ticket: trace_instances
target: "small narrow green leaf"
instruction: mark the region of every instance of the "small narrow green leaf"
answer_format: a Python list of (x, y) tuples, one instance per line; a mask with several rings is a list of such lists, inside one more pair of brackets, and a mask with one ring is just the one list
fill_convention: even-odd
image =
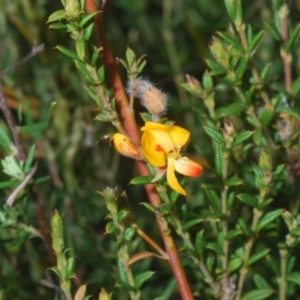
[(237, 114), (241, 112), (245, 111), (245, 105), (241, 103), (233, 103), (225, 107), (221, 107), (216, 110), (216, 118), (218, 119), (232, 115)]
[(204, 230), (202, 230), (198, 232), (195, 239), (195, 248), (200, 257), (204, 256), (203, 255), (204, 247), (205, 243), (203, 235), (204, 234)]
[(75, 43), (76, 52), (79, 58), (83, 61), (85, 57), (85, 40), (83, 39), (79, 39), (81, 40), (76, 40)]
[(233, 176), (235, 177), (232, 177), (225, 182), (225, 185), (229, 187), (236, 186), (243, 184), (243, 182), (240, 178)]
[(209, 73), (211, 76), (222, 75), (226, 73), (226, 70), (222, 65), (215, 61), (210, 59), (207, 59), (205, 60), (210, 70)]
[(248, 139), (252, 136), (254, 132), (250, 131), (245, 131), (240, 133), (235, 136), (234, 141), (232, 145), (232, 149), (233, 148), (237, 146), (242, 143)]
[(135, 228), (131, 227), (127, 227), (129, 228), (126, 228), (123, 234), (123, 238), (128, 241), (130, 241), (135, 234), (136, 232)]
[(232, 46), (241, 53), (245, 52), (244, 51), (243, 47), (239, 41), (233, 36), (229, 34), (222, 32), (217, 32), (218, 35), (224, 40), (228, 43), (228, 45)]
[(266, 249), (264, 250), (263, 250), (259, 252), (252, 255), (249, 259), (247, 263), (247, 266), (249, 266), (254, 263), (256, 262), (267, 255), (270, 251), (270, 249)]
[(143, 284), (149, 279), (152, 277), (155, 272), (150, 271), (146, 271), (142, 273), (137, 275), (136, 277), (135, 275), (135, 285), (136, 289), (140, 289)]
[(256, 50), (256, 49), (259, 45), (261, 42), (264, 35), (264, 31), (262, 29), (260, 32), (256, 34), (254, 38), (250, 41), (248, 49), (249, 52), (253, 55)]
[(261, 275), (257, 273), (258, 274), (254, 274), (253, 279), (253, 280), (255, 284), (258, 289), (271, 289), (272, 287), (265, 279), (265, 278), (261, 276)]
[(234, 230), (229, 230), (225, 236), (225, 240), (230, 240), (236, 237), (242, 233), (240, 229), (232, 229)]
[(129, 66), (133, 66), (132, 65), (135, 61), (136, 60), (136, 56), (134, 52), (131, 48), (127, 47), (126, 53), (125, 54), (127, 62)]
[(248, 292), (243, 296), (241, 300), (253, 300), (253, 299), (257, 300), (261, 300), (266, 299), (275, 293), (273, 289), (255, 289), (257, 290), (252, 290)]
[(300, 285), (300, 272), (295, 272), (297, 271), (293, 272), (288, 275), (287, 274), (286, 280), (289, 282), (296, 283), (294, 284)]
[(281, 39), (280, 33), (277, 31), (276, 27), (271, 24), (268, 23), (263, 21), (263, 24), (267, 30), (268, 31), (272, 34), (276, 41), (280, 41)]
[(300, 89), (300, 77), (299, 75), (297, 79), (293, 81), (291, 92), (294, 97), (299, 93)]
[(138, 176), (140, 177), (136, 177), (131, 180), (129, 184), (141, 185), (146, 184), (152, 183), (152, 181), (154, 178), (154, 176)]
[(66, 27), (66, 25), (60, 22), (52, 24), (49, 26), (49, 29), (56, 29), (60, 30), (61, 29), (65, 29)]
[(79, 23), (79, 27), (82, 28), (97, 14), (100, 12), (96, 11), (95, 12), (89, 13), (84, 15), (81, 19)]
[(257, 198), (254, 196), (250, 194), (244, 193), (240, 193), (242, 194), (237, 195), (237, 198), (242, 202), (245, 204), (246, 204), (252, 207), (256, 207), (258, 203)]
[(299, 45), (300, 31), (300, 24), (298, 24), (293, 30), (288, 40), (287, 45), (287, 50), (291, 51), (295, 50), (293, 49)]
[(80, 59), (77, 54), (73, 51), (63, 46), (59, 46), (61, 45), (55, 47), (55, 49), (57, 49), (64, 54), (69, 57), (75, 60), (79, 60)]
[(247, 56), (243, 56), (239, 61), (237, 67), (235, 68), (235, 72), (238, 79), (241, 79), (244, 73), (245, 72), (248, 65), (248, 58)]
[(206, 248), (212, 250), (218, 254), (221, 255), (223, 254), (223, 251), (219, 244), (211, 242), (210, 242), (206, 244)]
[(84, 63), (80, 62), (79, 60), (75, 60), (75, 64), (77, 68), (83, 76), (89, 83), (94, 84), (95, 82), (95, 81), (92, 76), (91, 76), (89, 71), (87, 69)]
[(85, 28), (83, 38), (86, 41), (88, 41), (91, 37), (93, 33), (94, 29), (95, 23), (91, 23)]
[(220, 212), (221, 206), (221, 200), (217, 193), (213, 190), (211, 189), (205, 189), (204, 192), (209, 202), (209, 203), (213, 209), (213, 211), (217, 213)]
[(24, 168), (24, 172), (27, 173), (28, 173), (32, 164), (34, 156), (35, 150), (35, 144), (31, 146), (30, 150), (25, 163)]
[(262, 111), (259, 116), (260, 121), (263, 126), (268, 126), (272, 120), (274, 115), (274, 110), (271, 106), (270, 108), (268, 108)]
[(233, 257), (235, 258), (230, 259), (229, 265), (228, 267), (230, 272), (232, 272), (236, 270), (241, 266), (243, 262), (241, 258), (237, 257)]
[(11, 152), (12, 150), (11, 146), (13, 145), (10, 140), (7, 134), (1, 126), (0, 128), (0, 144), (7, 152)]
[(277, 210), (270, 212), (265, 215), (260, 219), (256, 229), (256, 231), (258, 231), (262, 229), (277, 219), (282, 213), (282, 209), (277, 209)]
[(224, 162), (224, 158), (223, 149), (221, 145), (222, 144), (216, 144), (215, 147), (215, 168), (218, 175), (222, 175), (222, 173)]
[(183, 231), (187, 231), (190, 228), (202, 222), (203, 220), (199, 218), (195, 219), (194, 219), (187, 221), (185, 224), (184, 222), (183, 228), (182, 226)]
[(19, 181), (17, 180), (9, 180), (11, 181), (6, 181), (0, 182), (0, 189), (4, 189), (14, 187), (18, 185)]
[(276, 259), (269, 255), (267, 257), (268, 264), (272, 269), (276, 275), (276, 276), (280, 276), (280, 268), (279, 261), (276, 257)]
[(211, 90), (213, 87), (213, 82), (212, 78), (207, 70), (206, 70), (203, 75), (202, 80), (202, 84), (204, 88), (204, 89), (209, 90)]
[(61, 10), (58, 10), (52, 13), (49, 17), (47, 21), (47, 23), (55, 22), (61, 20), (65, 19), (66, 18), (66, 14), (64, 9), (59, 9)]
[(224, 138), (221, 132), (219, 131), (221, 130), (215, 129), (217, 128), (207, 126), (203, 126), (204, 129), (207, 134), (218, 144), (224, 144)]

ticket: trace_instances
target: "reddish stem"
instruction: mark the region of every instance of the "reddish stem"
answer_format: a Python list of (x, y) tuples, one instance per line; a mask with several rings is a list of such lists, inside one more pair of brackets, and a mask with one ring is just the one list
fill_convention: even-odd
[[(99, 14), (95, 18), (96, 32), (99, 43), (103, 48), (103, 60), (107, 70), (108, 74), (122, 118), (124, 125), (130, 137), (136, 144), (140, 144), (140, 134), (134, 116), (134, 111), (130, 109), (129, 102), (114, 59), (108, 43), (104, 34), (102, 18)], [(184, 271), (181, 264), (175, 244), (168, 228), (168, 224), (164, 218), (160, 216), (156, 216), (156, 220), (158, 224), (164, 243), (169, 258), (169, 262), (177, 282), (182, 299), (187, 300), (193, 299), (191, 291)], [(161, 200), (156, 190), (155, 185), (151, 184), (145, 185), (145, 188), (151, 204), (156, 207), (161, 207)], [(149, 175), (149, 171), (143, 161), (136, 161), (140, 175), (145, 176)], [(95, 0), (86, 0), (86, 9), (88, 13), (98, 11), (94, 1)]]

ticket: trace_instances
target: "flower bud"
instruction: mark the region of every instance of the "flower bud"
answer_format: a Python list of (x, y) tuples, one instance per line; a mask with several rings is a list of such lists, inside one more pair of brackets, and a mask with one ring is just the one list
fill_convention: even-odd
[(115, 133), (113, 137), (114, 144), (117, 151), (121, 154), (125, 156), (128, 156), (137, 159), (142, 159), (142, 155), (140, 150), (138, 146), (131, 141), (128, 137), (124, 135), (119, 133)]
[(140, 99), (142, 104), (148, 111), (152, 116), (152, 121), (159, 121), (160, 116), (165, 114), (167, 109), (167, 98), (165, 94), (157, 88), (150, 82), (140, 78), (138, 78), (132, 81), (129, 81), (127, 90), (130, 96)]

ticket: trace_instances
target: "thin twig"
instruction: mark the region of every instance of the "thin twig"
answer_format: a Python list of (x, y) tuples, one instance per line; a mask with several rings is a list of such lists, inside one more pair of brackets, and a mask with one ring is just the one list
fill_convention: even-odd
[(31, 179), (35, 173), (37, 169), (37, 164), (36, 162), (32, 170), (31, 171), (25, 178), (18, 186), (14, 191), (8, 198), (6, 202), (6, 203), (8, 206), (12, 206), (15, 200), (18, 195), (25, 187)]
[(34, 56), (38, 54), (40, 52), (44, 51), (44, 44), (37, 45), (39, 46), (34, 45), (30, 53), (19, 61), (8, 67), (0, 71), (0, 76), (10, 71), (15, 69), (26, 62)]

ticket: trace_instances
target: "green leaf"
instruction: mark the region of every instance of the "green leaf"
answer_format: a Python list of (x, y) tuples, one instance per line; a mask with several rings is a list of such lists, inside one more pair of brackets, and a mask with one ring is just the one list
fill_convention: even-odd
[(30, 150), (25, 163), (24, 170), (25, 173), (28, 173), (32, 164), (34, 156), (35, 150), (35, 144), (31, 146)]
[(238, 79), (241, 79), (248, 65), (248, 58), (247, 56), (243, 56), (239, 61), (237, 67), (235, 68), (235, 72)]
[(268, 31), (272, 34), (276, 41), (281, 41), (281, 37), (279, 32), (277, 30), (275, 26), (266, 22), (263, 21), (263, 24)]
[(243, 262), (241, 258), (237, 257), (233, 257), (235, 258), (230, 259), (229, 266), (228, 265), (229, 272), (232, 272), (236, 270), (241, 266)]
[(254, 196), (250, 194), (244, 193), (240, 193), (242, 194), (237, 195), (237, 198), (242, 202), (245, 204), (246, 204), (252, 207), (256, 207), (258, 203), (257, 198)]
[(52, 102), (46, 118), (46, 121), (44, 122), (37, 123), (32, 125), (28, 125), (22, 126), (19, 130), (20, 133), (27, 133), (42, 132), (46, 129), (48, 128), (51, 117), (53, 113), (54, 108), (56, 104), (56, 102)]
[(215, 129), (217, 128), (207, 126), (203, 126), (204, 129), (207, 134), (218, 144), (224, 144), (224, 138), (220, 131), (221, 130)]
[(275, 260), (272, 256), (268, 255), (267, 258), (268, 264), (272, 269), (276, 275), (276, 276), (280, 276), (280, 269), (279, 260), (276, 258)]
[(204, 238), (203, 237), (204, 230), (202, 230), (198, 232), (195, 239), (195, 248), (200, 257), (204, 256), (203, 255), (204, 248), (205, 242)]
[(263, 126), (268, 126), (272, 120), (274, 115), (274, 109), (272, 107), (268, 107), (270, 108), (265, 109), (260, 113), (259, 117), (260, 121)]
[(194, 219), (187, 221), (185, 224), (184, 222), (183, 228), (182, 226), (183, 231), (187, 231), (190, 228), (202, 222), (203, 220), (199, 218), (195, 219)]
[(300, 31), (300, 24), (299, 24), (293, 29), (292, 33), (291, 33), (287, 43), (287, 50), (292, 51), (299, 45)]
[(129, 228), (126, 228), (123, 234), (123, 238), (128, 241), (130, 241), (135, 234), (136, 232), (135, 228), (131, 227), (127, 227)]
[(154, 178), (154, 176), (138, 176), (140, 177), (136, 177), (131, 180), (129, 184), (141, 185), (146, 184), (152, 183), (152, 181)]
[(223, 253), (223, 251), (219, 244), (211, 242), (210, 242), (206, 244), (206, 248), (209, 249), (213, 250), (215, 252), (220, 255), (224, 254)]
[(213, 82), (212, 78), (207, 70), (206, 70), (203, 75), (202, 79), (202, 83), (203, 87), (207, 90), (211, 90), (213, 87)]
[(270, 251), (270, 249), (267, 249), (263, 250), (259, 252), (252, 255), (249, 259), (247, 263), (247, 266), (249, 266), (259, 260), (267, 255)]
[(0, 182), (0, 189), (4, 189), (14, 187), (18, 185), (19, 183), (19, 181), (17, 180), (9, 180), (11, 181), (6, 181)]
[(258, 289), (271, 289), (272, 287), (261, 275), (257, 273), (258, 274), (254, 274), (253, 279), (253, 280), (255, 284)]
[(91, 37), (93, 33), (94, 29), (95, 23), (91, 23), (84, 29), (84, 33), (83, 38), (85, 41), (88, 41)]
[(300, 76), (297, 76), (299, 77), (295, 80), (293, 82), (291, 90), (291, 93), (294, 97), (299, 93), (300, 89)]
[(77, 68), (83, 76), (89, 83), (94, 84), (95, 82), (95, 81), (92, 76), (91, 76), (89, 71), (87, 69), (86, 65), (78, 60), (75, 60), (75, 64)]
[(234, 230), (229, 230), (225, 236), (225, 240), (229, 240), (234, 238), (238, 236), (242, 233), (240, 229), (232, 229)]
[(221, 75), (225, 74), (226, 72), (226, 70), (222, 65), (215, 61), (210, 59), (207, 59), (205, 60), (210, 70), (209, 74), (212, 76)]
[(240, 178), (233, 176), (235, 177), (232, 177), (225, 182), (225, 185), (229, 187), (236, 186), (243, 184), (243, 182)]
[(126, 209), (122, 209), (118, 212), (117, 217), (117, 219), (119, 223), (123, 222), (124, 218), (128, 215), (128, 211)]
[(272, 289), (255, 289), (257, 290), (252, 290), (246, 293), (241, 299), (242, 300), (253, 300), (253, 299), (257, 300), (261, 300), (266, 299), (272, 295), (273, 293), (274, 295), (274, 290)]
[(140, 289), (141, 287), (144, 283), (145, 282), (150, 278), (152, 277), (155, 272), (147, 271), (146, 271), (142, 273), (137, 275), (136, 277), (135, 275), (135, 285), (136, 289)]
[(47, 23), (54, 22), (59, 21), (57, 20), (62, 20), (66, 18), (66, 14), (64, 9), (59, 9), (61, 10), (58, 10), (52, 13), (49, 17), (47, 21)]
[(216, 144), (215, 147), (215, 168), (218, 175), (222, 175), (224, 160), (224, 156), (222, 146), (220, 144)]
[(218, 213), (219, 212), (221, 211), (221, 200), (219, 196), (214, 190), (210, 189), (205, 189), (204, 192), (209, 202), (209, 203), (213, 209), (213, 211)]
[(224, 40), (228, 43), (228, 45), (232, 46), (241, 53), (244, 53), (244, 51), (243, 47), (239, 41), (233, 36), (229, 34), (222, 32), (217, 32), (218, 35)]
[(241, 103), (233, 103), (225, 107), (221, 107), (216, 110), (216, 118), (219, 119), (223, 117), (226, 117), (232, 115), (237, 114), (241, 112), (245, 111), (245, 105)]
[(63, 46), (56, 46), (55, 49), (57, 49), (64, 54), (69, 57), (75, 60), (80, 60), (80, 59), (77, 54), (73, 51)]
[(236, 26), (241, 25), (243, 21), (243, 9), (241, 0), (224, 0), (224, 1), (226, 8), (231, 20), (235, 23)]
[(300, 285), (300, 272), (295, 272), (297, 271), (293, 272), (286, 276), (286, 280), (289, 282), (296, 283), (294, 284)]
[(256, 229), (256, 231), (258, 231), (262, 229), (277, 219), (282, 213), (282, 209), (277, 209), (277, 210), (270, 212), (265, 215), (260, 219)]
[(240, 218), (238, 221), (238, 227), (241, 228), (241, 229), (245, 235), (250, 236), (248, 237), (253, 237), (254, 235), (251, 229), (244, 219)]
[(131, 65), (132, 66), (136, 59), (136, 56), (134, 52), (131, 48), (127, 47), (126, 53), (125, 54), (127, 62), (130, 68)]
[(7, 134), (1, 126), (0, 127), (0, 145), (8, 152), (12, 152), (12, 147), (13, 145), (10, 140)]
[(93, 17), (99, 13), (98, 11), (94, 11), (96, 12), (89, 13), (84, 15), (81, 19), (78, 25), (79, 25), (80, 28), (83, 28)]
[(273, 198), (270, 198), (263, 200), (257, 207), (258, 210), (262, 210), (272, 202), (273, 202)]
[(256, 50), (256, 49), (259, 45), (261, 42), (264, 35), (264, 30), (262, 30), (258, 33), (257, 33), (255, 37), (249, 42), (248, 51), (253, 55)]
[(242, 143), (248, 139), (252, 136), (254, 132), (250, 131), (246, 131), (242, 132), (238, 134), (234, 137), (234, 141), (232, 145), (232, 149), (233, 148), (237, 146)]
[(50, 25), (49, 28), (50, 29), (56, 29), (60, 30), (61, 29), (65, 29), (66, 27), (66, 25), (60, 22), (59, 23), (55, 23)]

